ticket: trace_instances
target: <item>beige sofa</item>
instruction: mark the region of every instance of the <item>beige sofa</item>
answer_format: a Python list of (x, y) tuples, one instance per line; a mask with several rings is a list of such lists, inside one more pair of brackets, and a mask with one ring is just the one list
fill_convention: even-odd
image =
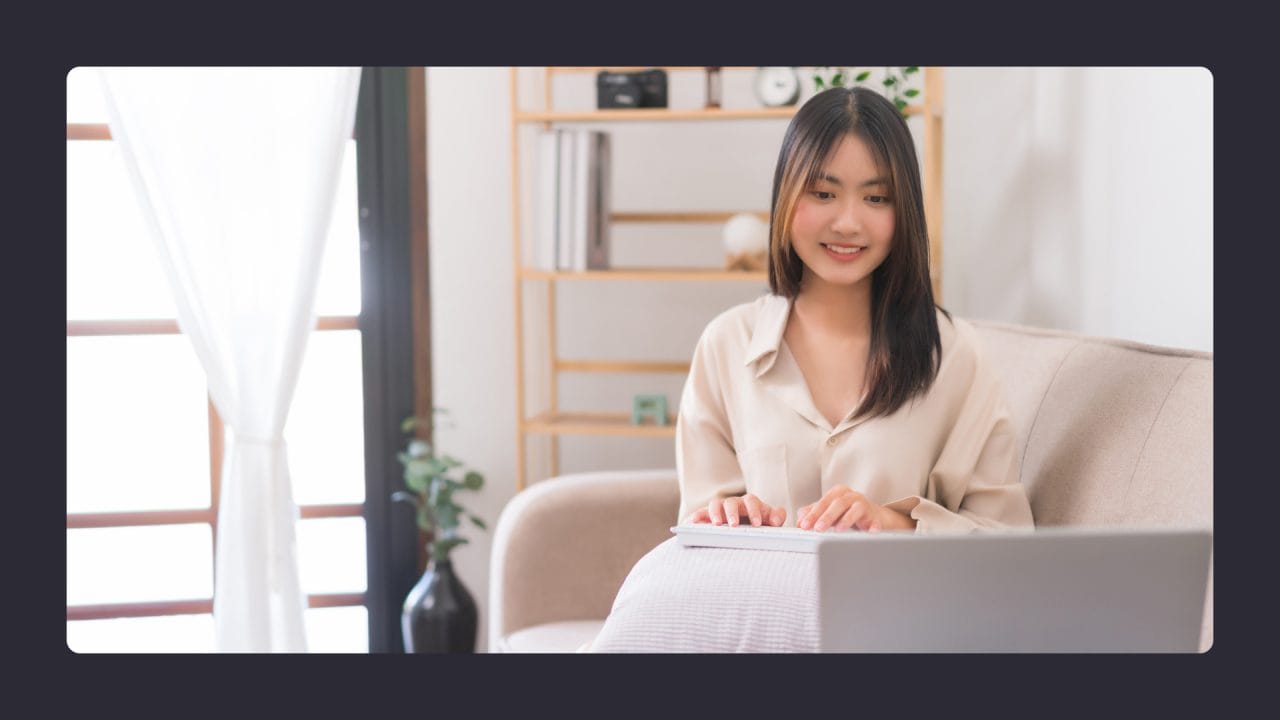
[[(1213, 354), (1158, 347), (1058, 331), (972, 320), (984, 340), (986, 352), (1001, 373), (1022, 450), (1022, 481), (1028, 490), (1037, 526), (1081, 525), (1159, 525), (1212, 527)], [(572, 652), (594, 637), (608, 615), (617, 592), (635, 562), (670, 535), (669, 527), (675, 524), (679, 498), (674, 468), (567, 475), (536, 483), (509, 501), (496, 524), (490, 573), (489, 650), (495, 652)], [(1201, 651), (1212, 645), (1212, 568), (1201, 633)]]

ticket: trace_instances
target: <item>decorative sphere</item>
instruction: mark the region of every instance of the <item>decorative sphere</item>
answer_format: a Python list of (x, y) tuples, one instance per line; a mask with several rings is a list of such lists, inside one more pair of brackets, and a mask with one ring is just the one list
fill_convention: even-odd
[(738, 255), (742, 253), (755, 253), (767, 251), (769, 228), (768, 224), (755, 215), (748, 213), (741, 213), (733, 216), (726, 221), (723, 231), (723, 238), (726, 250), (731, 255)]

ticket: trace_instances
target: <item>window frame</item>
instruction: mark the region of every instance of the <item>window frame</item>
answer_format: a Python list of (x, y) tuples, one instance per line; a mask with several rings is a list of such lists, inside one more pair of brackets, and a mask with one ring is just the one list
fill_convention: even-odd
[(370, 653), (404, 652), (400, 619), (405, 598), (425, 568), (426, 537), (418, 530), (413, 509), (390, 500), (393, 493), (403, 488), (403, 471), (396, 459), (406, 440), (399, 423), (412, 414), (428, 421), (416, 429), (417, 438), (432, 438), (429, 293), (428, 224), (426, 168), (425, 68), (364, 68), (360, 89), (360, 108), (356, 124), (357, 142), (366, 148), (358, 164), (362, 274), (362, 331), (364, 367), (380, 369), (380, 373), (365, 373), (366, 538), (369, 578), (367, 596)]

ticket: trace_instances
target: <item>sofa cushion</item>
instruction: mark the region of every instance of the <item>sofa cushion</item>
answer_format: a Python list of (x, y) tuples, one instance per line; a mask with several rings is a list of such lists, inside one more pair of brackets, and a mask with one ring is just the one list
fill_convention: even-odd
[(605, 621), (601, 620), (591, 620), (567, 621), (546, 623), (522, 629), (503, 637), (497, 647), (497, 652), (518, 653), (573, 653), (595, 638)]
[(1037, 527), (1068, 525), (1159, 525), (1212, 527), (1213, 354), (1056, 331), (1040, 330), (977, 321), (987, 354), (1000, 373), (1014, 426), (1022, 444), (1021, 481), (1027, 490)]

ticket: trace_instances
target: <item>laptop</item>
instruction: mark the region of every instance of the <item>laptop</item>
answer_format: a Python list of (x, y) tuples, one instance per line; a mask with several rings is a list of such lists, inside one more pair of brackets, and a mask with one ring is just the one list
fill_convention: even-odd
[(774, 550), (816, 554), (820, 647), (823, 652), (1198, 652), (1212, 546), (1211, 529), (1059, 527), (964, 535), (917, 535), (904, 533), (816, 532), (797, 529), (697, 524), (671, 528), (682, 545)]

